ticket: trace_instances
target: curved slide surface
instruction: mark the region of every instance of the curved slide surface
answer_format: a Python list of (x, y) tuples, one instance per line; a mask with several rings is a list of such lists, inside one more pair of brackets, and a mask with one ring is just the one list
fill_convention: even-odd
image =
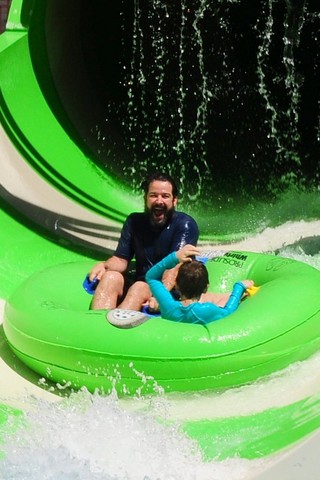
[[(99, 237), (103, 237), (104, 246), (111, 249), (114, 247), (114, 239), (119, 233), (119, 226), (125, 217), (134, 207), (141, 208), (136, 197), (116, 180), (93, 163), (93, 154), (82, 139), (81, 126), (77, 131), (69, 116), (68, 108), (59, 96), (57, 83), (50, 65), (50, 48), (48, 37), (50, 33), (47, 17), (54, 23), (58, 2), (38, 2), (36, 7), (33, 2), (12, 1), (6, 32), (0, 36), (0, 82), (1, 88), (0, 101), (2, 165), (3, 165), (1, 193), (4, 200), (28, 217), (47, 228), (63, 235), (65, 230), (81, 237), (81, 232), (89, 238), (91, 231), (94, 239), (91, 243), (95, 246)], [(86, 98), (88, 102), (92, 102), (91, 113), (95, 115), (94, 103), (88, 85), (81, 85), (82, 75), (77, 72), (77, 54), (71, 49), (74, 60), (70, 67), (76, 76), (78, 73), (77, 90), (72, 92), (72, 96)], [(39, 192), (35, 197), (30, 190), (30, 183)], [(50, 17), (50, 9), (55, 10)], [(70, 37), (63, 39), (71, 42)], [(19, 189), (16, 185), (19, 177)]]
[[(63, 2), (59, 0), (35, 1), (13, 0), (5, 34), (0, 35), (0, 151), (2, 167), (1, 197), (3, 209), (1, 213), (1, 297), (5, 299), (23, 279), (35, 270), (57, 263), (85, 258), (95, 259), (112, 251), (116, 243), (122, 222), (126, 215), (134, 209), (142, 209), (140, 195), (136, 196), (122, 183), (95, 162), (95, 146), (89, 130), (100, 119), (101, 111), (98, 100), (88, 77), (79, 45), (79, 30), (75, 28), (77, 13), (76, 2)], [(1, 383), (6, 386), (2, 401), (19, 408), (19, 395), (27, 393), (55, 401), (60, 398), (39, 387), (37, 377), (18, 363), (8, 348), (1, 327)], [(257, 478), (291, 479), (310, 478), (318, 472), (319, 462), (315, 452), (320, 440), (319, 434), (315, 433), (308, 439), (294, 447)], [(66, 41), (71, 46), (67, 54), (62, 47)], [(71, 17), (75, 19), (75, 25), (67, 24)], [(77, 98), (84, 99), (79, 104)]]

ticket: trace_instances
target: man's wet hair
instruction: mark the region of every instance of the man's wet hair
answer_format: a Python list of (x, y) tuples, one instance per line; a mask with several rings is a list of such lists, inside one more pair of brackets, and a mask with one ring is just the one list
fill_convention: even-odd
[(196, 260), (195, 261), (183, 263), (179, 269), (178, 274), (176, 280), (176, 286), (181, 295), (188, 299), (193, 298), (200, 298), (202, 293), (206, 292), (209, 282), (209, 278), (207, 269), (203, 263)]
[(175, 199), (178, 195), (178, 188), (176, 183), (174, 179), (168, 174), (164, 172), (156, 171), (148, 175), (148, 176), (145, 181), (142, 182), (141, 186), (144, 191), (145, 195), (146, 194), (148, 193), (150, 184), (155, 181), (169, 182), (172, 186), (172, 194)]

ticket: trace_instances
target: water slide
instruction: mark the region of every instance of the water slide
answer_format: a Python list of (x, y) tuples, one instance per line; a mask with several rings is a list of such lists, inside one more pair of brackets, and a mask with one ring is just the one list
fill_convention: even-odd
[[(81, 49), (81, 38), (84, 15), (80, 15), (79, 2), (20, 0), (13, 0), (5, 33), (0, 36), (0, 105), (1, 127), (0, 133), (1, 179), (1, 284), (0, 293), (3, 300), (29, 275), (36, 270), (57, 263), (85, 258), (96, 260), (107, 256), (114, 249), (124, 217), (133, 210), (142, 208), (140, 194), (133, 191), (127, 181), (115, 174), (113, 166), (102, 168), (99, 158), (99, 143), (92, 133), (92, 126), (101, 124), (104, 112), (99, 102), (103, 89)], [(13, 408), (27, 408), (19, 399), (28, 394), (54, 402), (61, 398), (40, 387), (37, 376), (19, 364), (10, 351), (1, 329), (1, 401)], [(278, 478), (285, 479), (315, 478), (320, 464), (316, 453), (320, 438), (316, 431), (309, 437), (274, 459), (265, 471), (256, 475), (256, 479)], [(292, 240), (317, 236), (320, 230), (319, 221), (315, 220), (308, 225), (300, 222), (291, 226)], [(255, 250), (258, 237), (252, 236), (251, 240), (233, 241), (233, 246)], [(200, 240), (204, 243), (216, 241), (221, 249), (229, 247), (213, 235), (207, 235)], [(280, 245), (272, 238), (270, 242), (270, 251)], [(273, 237), (282, 233), (280, 227), (271, 231)], [(80, 7), (85, 8), (86, 2), (82, 2)], [(125, 153), (118, 151), (119, 157)]]
[[(39, 6), (35, 9), (36, 15), (32, 15), (32, 2), (12, 2), (6, 33), (1, 38), (2, 54), (1, 83), (1, 105), (2, 151), (13, 160), (5, 163), (2, 186), (2, 198), (19, 211), (35, 222), (58, 233), (67, 232), (72, 236), (76, 230), (79, 236), (95, 237), (92, 244), (97, 245), (99, 236), (104, 238), (99, 242), (111, 250), (114, 246), (114, 240), (119, 233), (119, 225), (131, 208), (139, 203), (123, 188), (120, 183), (94, 164), (90, 148), (81, 139), (87, 126), (79, 124), (82, 118), (94, 123), (94, 117), (100, 114), (96, 99), (86, 76), (81, 74), (81, 59), (76, 36), (72, 27), (60, 25), (67, 39), (59, 35), (61, 42), (67, 41), (71, 48), (66, 59), (63, 53), (53, 52), (57, 47), (56, 17), (63, 11), (67, 23), (78, 10), (73, 6), (74, 12), (69, 12), (58, 2), (46, 2), (46, 9)], [(53, 55), (63, 63), (59, 68), (59, 73), (53, 73)], [(36, 189), (39, 196), (31, 200), (30, 183), (37, 182)], [(83, 99), (82, 111), (74, 111), (78, 99)], [(18, 195), (14, 185), (18, 174), (21, 182)], [(64, 101), (60, 96), (62, 88), (71, 101)], [(55, 78), (62, 73), (68, 80), (69, 85), (62, 79)], [(90, 120), (86, 112), (92, 112)], [(54, 34), (50, 41), (50, 31)]]

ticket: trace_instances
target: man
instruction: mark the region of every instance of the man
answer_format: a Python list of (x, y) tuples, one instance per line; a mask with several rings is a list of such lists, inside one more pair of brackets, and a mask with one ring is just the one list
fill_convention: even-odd
[[(197, 224), (191, 216), (175, 210), (178, 200), (178, 192), (174, 180), (167, 174), (156, 172), (148, 177), (143, 185), (144, 193), (145, 211), (141, 213), (133, 213), (128, 216), (123, 226), (119, 242), (113, 256), (104, 262), (100, 262), (92, 268), (89, 277), (91, 281), (96, 277), (99, 281), (91, 306), (94, 309), (111, 309), (115, 307), (139, 311), (143, 305), (147, 304), (152, 308), (156, 308), (157, 304), (151, 296), (151, 292), (145, 280), (145, 274), (151, 267), (171, 252), (178, 250), (186, 244), (196, 245), (199, 233)], [(170, 290), (175, 286), (175, 271), (170, 271), (162, 278), (166, 288)], [(133, 280), (130, 285), (128, 276), (124, 276), (133, 257), (136, 262), (135, 266), (136, 270)]]

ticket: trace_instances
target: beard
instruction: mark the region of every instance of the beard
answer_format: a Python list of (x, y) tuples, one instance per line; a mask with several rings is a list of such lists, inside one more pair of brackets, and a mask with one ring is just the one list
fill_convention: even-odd
[(153, 206), (149, 208), (146, 205), (145, 209), (145, 213), (148, 215), (150, 223), (153, 228), (158, 229), (163, 228), (171, 219), (175, 210), (174, 206), (168, 209), (166, 205), (163, 206)]

